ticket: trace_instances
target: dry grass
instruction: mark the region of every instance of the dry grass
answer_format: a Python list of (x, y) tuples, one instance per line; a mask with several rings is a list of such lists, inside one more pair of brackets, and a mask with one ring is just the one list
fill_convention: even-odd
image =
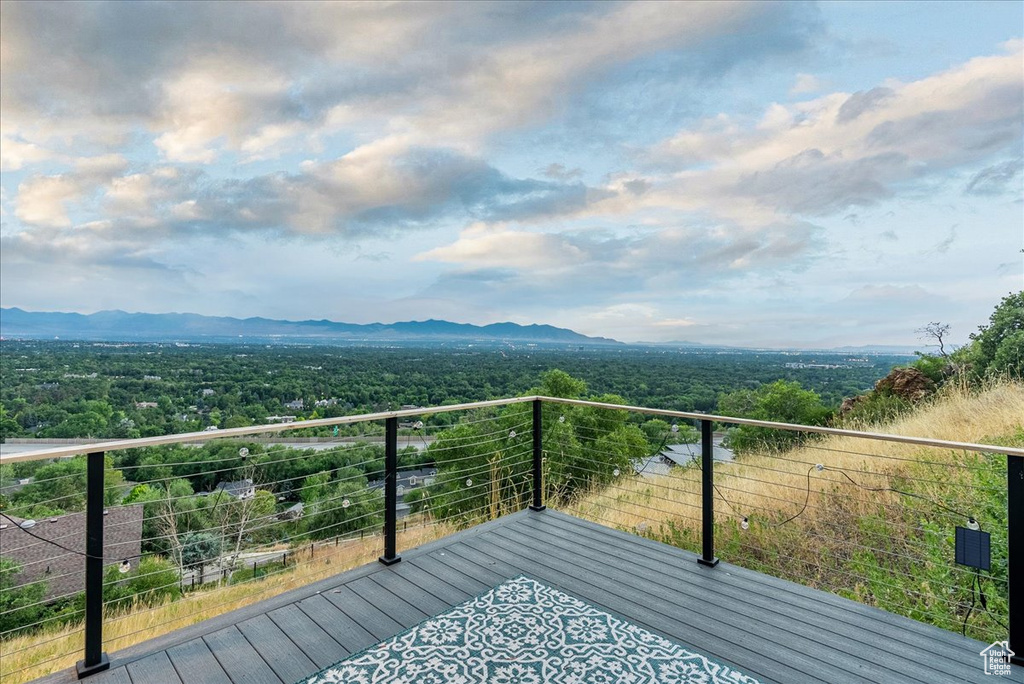
[[(716, 554), (730, 562), (844, 596), (903, 615), (986, 641), (1005, 638), (1006, 582), (1005, 457), (844, 437), (826, 437), (781, 454), (746, 454), (734, 462), (715, 464)], [(673, 468), (669, 475), (655, 477), (623, 476), (610, 485), (562, 507), (567, 513), (699, 552), (701, 541), (701, 472), (695, 467)], [(871, 431), (965, 442), (1018, 446), (1024, 445), (1024, 384), (1000, 383), (974, 394), (951, 389), (915, 413), (885, 425), (862, 426)], [(971, 514), (992, 534), (993, 569), (983, 579), (988, 588), (988, 610), (981, 611), (971, 590), (974, 574), (953, 562), (952, 527), (965, 524)], [(748, 517), (747, 530), (740, 522)]]
[[(821, 508), (814, 504), (822, 492), (849, 481), (838, 471), (844, 471), (866, 487), (883, 487), (895, 476), (906, 475), (913, 465), (914, 476), (924, 480), (930, 474), (943, 484), (951, 484), (957, 476), (948, 467), (964, 459), (964, 453), (849, 437), (828, 437), (779, 455), (748, 455), (733, 463), (716, 463), (715, 480), (726, 502), (717, 503), (716, 514), (724, 521), (748, 515), (752, 520), (758, 516), (774, 517), (794, 515), (802, 508), (808, 487), (807, 473), (811, 469), (809, 506), (800, 518), (811, 523)], [(887, 424), (858, 426), (861, 430), (965, 442), (1003, 443), (1024, 430), (1024, 384), (999, 383), (977, 393), (951, 388), (917, 412)], [(701, 505), (699, 469), (675, 469), (671, 475), (656, 477), (624, 477), (605, 490), (587, 496), (564, 507), (565, 512), (624, 529), (649, 529), (671, 519), (679, 525), (699, 530)], [(877, 510), (877, 504), (895, 504), (898, 494), (877, 492), (870, 498), (870, 510)], [(826, 466), (824, 472), (813, 469), (817, 463)]]
[[(175, 630), (257, 602), (375, 560), (382, 551), (381, 536), (372, 536), (364, 539), (314, 546), (311, 554), (307, 546), (295, 553), (296, 562), (285, 571), (252, 581), (190, 592), (183, 599), (156, 606), (130, 608), (104, 618), (104, 650), (111, 653)], [(0, 679), (3, 684), (19, 684), (73, 666), (82, 656), (84, 641), (81, 623), (4, 641), (0, 645)], [(398, 549), (409, 549), (452, 533), (456, 528), (447, 525), (418, 526), (397, 534)]]

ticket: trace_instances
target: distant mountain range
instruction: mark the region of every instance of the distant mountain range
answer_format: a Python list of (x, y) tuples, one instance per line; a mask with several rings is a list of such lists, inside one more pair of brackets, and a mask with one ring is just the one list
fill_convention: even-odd
[(439, 320), (360, 324), (318, 320), (293, 321), (253, 318), (216, 317), (185, 313), (129, 313), (118, 310), (101, 311), (93, 314), (50, 312), (30, 312), (17, 308), (0, 308), (0, 335), (7, 338), (59, 338), (68, 340), (111, 341), (188, 342), (242, 340), (259, 341), (268, 340), (322, 343), (441, 342), (503, 342), (590, 345), (619, 345), (616, 340), (582, 335), (571, 330), (547, 325), (521, 325), (508, 322), (479, 326)]

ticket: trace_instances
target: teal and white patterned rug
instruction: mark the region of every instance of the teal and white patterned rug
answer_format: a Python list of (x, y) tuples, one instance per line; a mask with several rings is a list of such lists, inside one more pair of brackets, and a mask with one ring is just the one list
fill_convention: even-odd
[(337, 663), (303, 682), (307, 684), (375, 684), (385, 682), (397, 684), (474, 684), (485, 682), (496, 684), (625, 684), (658, 683), (685, 684), (759, 684), (755, 679), (597, 609), (584, 602), (525, 577), (518, 577), (419, 625)]

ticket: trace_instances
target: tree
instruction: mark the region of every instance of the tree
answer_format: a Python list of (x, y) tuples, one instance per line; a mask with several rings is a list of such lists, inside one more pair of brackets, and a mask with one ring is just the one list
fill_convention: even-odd
[(3, 403), (0, 403), (0, 443), (4, 443), (10, 437), (14, 437), (20, 435), (22, 431), (20, 424), (9, 414)]
[[(742, 390), (722, 396), (719, 400), (719, 411), (724, 415), (768, 421), (810, 425), (822, 425), (831, 417), (831, 411), (821, 403), (820, 397), (815, 392), (803, 389), (799, 383), (779, 380), (754, 390)], [(750, 426), (741, 426), (730, 431), (729, 440), (730, 447), (738, 452), (762, 448), (774, 450), (784, 450), (806, 438), (806, 433)]]
[(994, 374), (1005, 374), (1012, 378), (1019, 379), (1024, 378), (1024, 291), (1005, 296), (991, 314), (988, 325), (981, 325), (978, 332), (971, 335), (972, 344), (966, 355), (971, 363), (975, 375), (981, 377)]
[(924, 326), (916, 330), (922, 340), (935, 340), (938, 347), (940, 356), (945, 359), (949, 359), (949, 353), (946, 352), (945, 345), (947, 338), (951, 328), (949, 324), (938, 322), (929, 322)]
[(369, 490), (364, 481), (341, 481), (329, 486), (326, 497), (316, 504), (316, 511), (308, 520), (308, 535), (314, 539), (325, 539), (360, 530), (376, 528), (383, 522), (383, 493), (379, 490)]
[(221, 550), (221, 541), (219, 537), (208, 532), (188, 532), (183, 535), (181, 541), (181, 555), (183, 567), (188, 568), (204, 565), (220, 556)]
[(206, 530), (209, 526), (210, 517), (206, 511), (207, 497), (194, 495), (191, 485), (186, 479), (175, 479), (162, 486), (144, 485), (144, 489), (137, 486), (129, 495), (130, 499), (144, 502), (143, 537), (143, 549), (166, 554), (183, 573), (186, 566), (183, 556), (183, 543), (186, 533)]
[[(33, 475), (35, 480), (11, 496), (11, 505), (20, 509), (19, 515), (28, 514), (28, 508), (34, 504), (45, 509), (53, 514), (84, 510), (86, 502), (87, 457), (80, 456), (71, 459), (49, 463), (38, 468)], [(104, 504), (108, 506), (119, 504), (123, 496), (124, 477), (121, 471), (114, 468), (112, 455), (107, 455), (104, 459)]]
[(16, 577), (21, 567), (16, 563), (7, 559), (0, 558), (0, 633), (36, 623), (46, 611), (46, 606), (42, 602), (46, 589), (46, 583), (42, 582), (20, 585), (16, 582)]
[(331, 473), (327, 471), (321, 471), (304, 479), (300, 492), (300, 497), (304, 505), (311, 509), (317, 501), (326, 498), (327, 489), (331, 479)]
[[(219, 528), (224, 545), (231, 553), (230, 562), (235, 562), (245, 541), (256, 531), (272, 525), (271, 517), (276, 506), (276, 497), (267, 489), (257, 489), (252, 497), (237, 497), (220, 490), (206, 498), (209, 503), (208, 513), (212, 527)], [(245, 469), (248, 480), (255, 482), (255, 469), (251, 466)]]
[(116, 564), (107, 569), (104, 576), (103, 596), (107, 611), (114, 607), (126, 607), (131, 604), (140, 603), (144, 605), (152, 605), (166, 599), (174, 600), (180, 596), (180, 576), (171, 562), (158, 557), (147, 557), (142, 559), (134, 569), (127, 574), (122, 574)]
[(560, 369), (553, 369), (541, 375), (541, 385), (539, 393), (545, 396), (574, 399), (579, 397), (586, 392), (587, 386), (585, 381), (573, 377)]

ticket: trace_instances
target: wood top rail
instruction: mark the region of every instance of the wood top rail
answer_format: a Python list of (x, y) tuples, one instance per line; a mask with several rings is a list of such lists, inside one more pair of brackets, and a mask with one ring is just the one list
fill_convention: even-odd
[(653, 415), (696, 420), (711, 420), (716, 422), (847, 437), (976, 452), (995, 453), (1024, 457), (1024, 448), (1019, 448), (869, 432), (845, 429), (785, 423), (617, 404), (531, 395), (527, 396), (431, 407), (425, 407), (295, 422), (166, 435), (152, 437), (79, 444), (1, 456), (0, 463), (8, 463), (67, 457), (101, 451), (108, 451), (235, 438), (268, 433), (279, 433), (308, 428), (327, 427), (394, 418), (416, 417), (448, 412), (504, 406), (541, 400), (550, 403), (629, 411)]

